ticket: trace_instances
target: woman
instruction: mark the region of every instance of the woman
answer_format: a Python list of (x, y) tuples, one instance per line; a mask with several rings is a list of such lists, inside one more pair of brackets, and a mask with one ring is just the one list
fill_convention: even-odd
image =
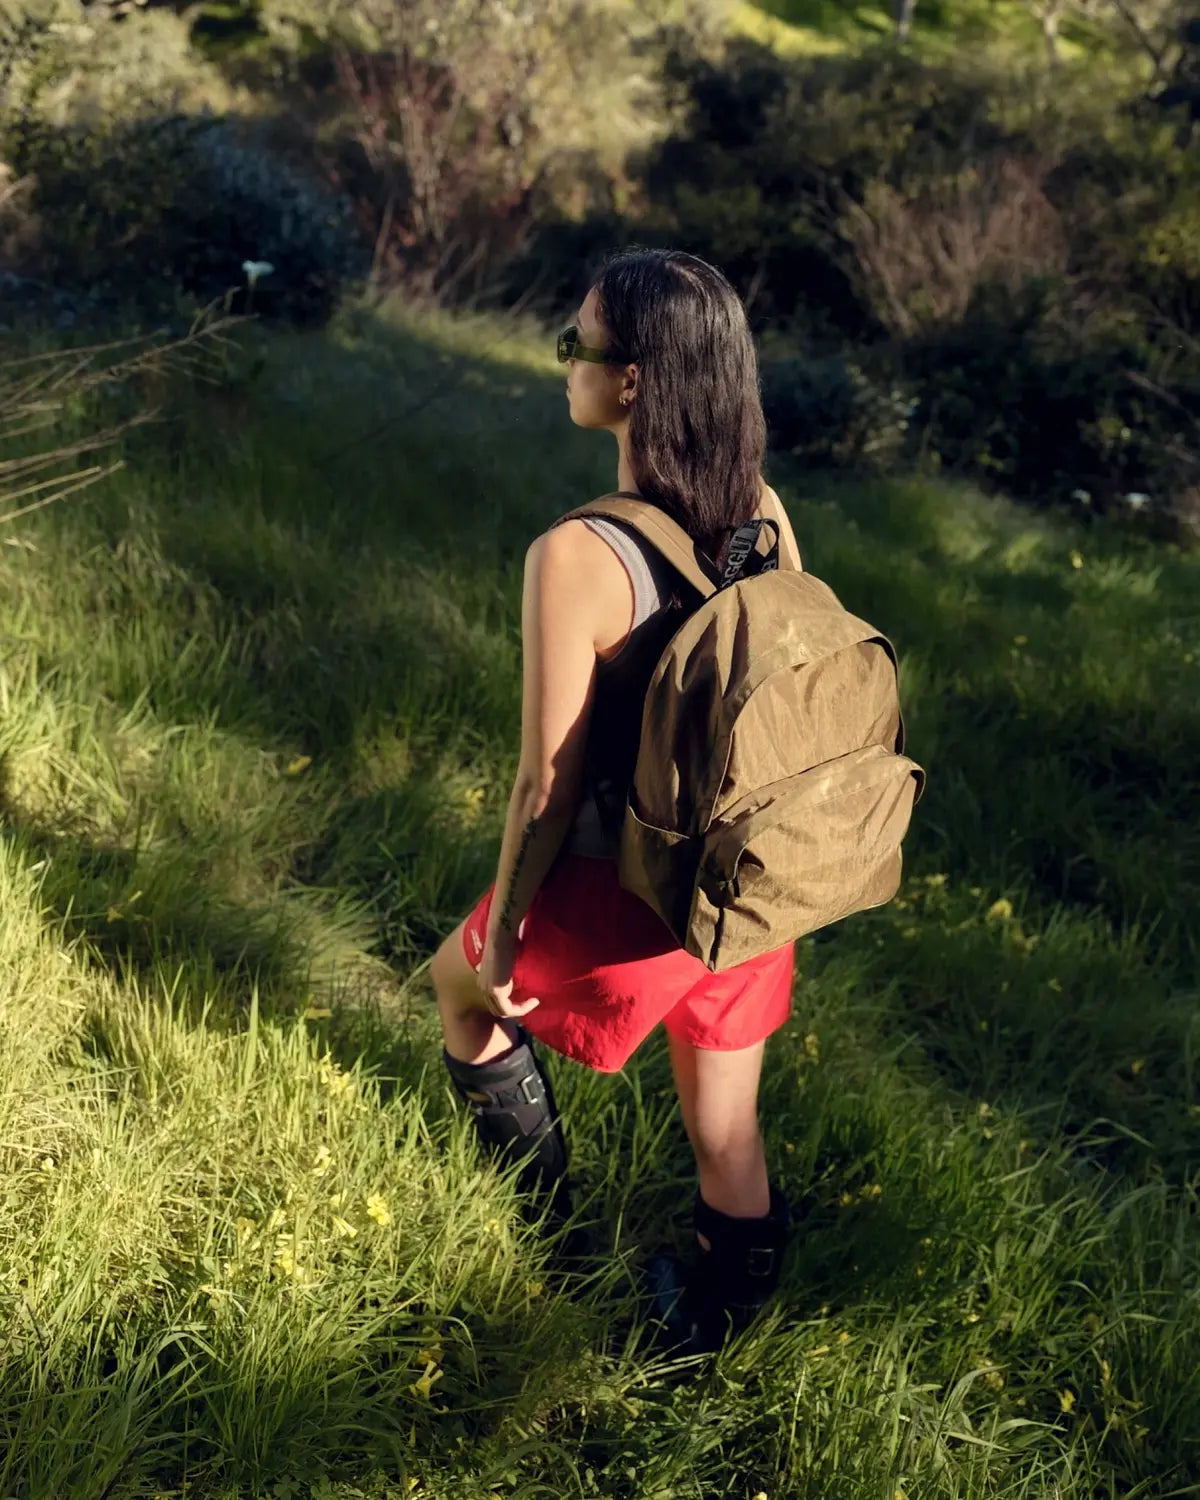
[[(694, 1204), (697, 1255), (667, 1321), (675, 1339), (691, 1349), (717, 1348), (729, 1323), (744, 1325), (775, 1288), (787, 1229), (787, 1204), (769, 1178), (757, 1118), (757, 1090), (765, 1040), (789, 1013), (794, 957), (792, 944), (716, 975), (679, 946), (655, 913), (617, 884), (619, 831), (637, 754), (642, 702), (657, 659), (699, 595), (631, 529), (606, 518), (559, 522), (534, 541), (526, 555), (522, 612), (524, 664), (521, 752), (494, 886), (441, 946), (432, 965), (450, 1075), (490, 1148), (526, 1158), (522, 1183), (552, 1194), (560, 1216), (568, 1211), (565, 1147), (551, 1092), (534, 1056), (529, 1036), (596, 1070), (618, 1071), (660, 1019), (667, 1029), (674, 1078), (700, 1178)], [(613, 432), (618, 448), (617, 487), (661, 507), (685, 528), (717, 571), (730, 534), (761, 510), (779, 523), (785, 561), (800, 566), (794, 536), (778, 501), (760, 478), (765, 442), (754, 346), (742, 304), (722, 274), (696, 257), (641, 249), (610, 258), (560, 342), (571, 418), (578, 426)]]

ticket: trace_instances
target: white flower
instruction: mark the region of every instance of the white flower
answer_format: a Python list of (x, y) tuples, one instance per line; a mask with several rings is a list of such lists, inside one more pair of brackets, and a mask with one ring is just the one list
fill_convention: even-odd
[(1140, 492), (1133, 492), (1125, 495), (1125, 501), (1133, 510), (1139, 510), (1149, 504), (1151, 498), (1148, 494)]
[(247, 260), (242, 263), (242, 268), (251, 286), (254, 286), (261, 277), (272, 274), (275, 268), (271, 263), (265, 261)]
[(1072, 498), (1084, 504), (1090, 503), (1091, 497), (1089, 492), (1080, 488), (1078, 488), (1072, 491)]

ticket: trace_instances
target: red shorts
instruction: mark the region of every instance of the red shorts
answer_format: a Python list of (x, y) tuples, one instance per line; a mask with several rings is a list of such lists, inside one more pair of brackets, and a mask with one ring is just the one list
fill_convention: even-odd
[[(794, 969), (793, 943), (715, 975), (682, 948), (659, 917), (639, 898), (619, 887), (616, 861), (567, 854), (558, 860), (530, 905), (514, 966), (512, 1000), (518, 1003), (536, 996), (541, 1003), (520, 1020), (535, 1039), (598, 1072), (618, 1072), (660, 1020), (671, 1034), (697, 1047), (720, 1051), (741, 1049), (758, 1043), (783, 1025), (789, 1016)], [(479, 968), (494, 887), (490, 888), (463, 923), (463, 947), (470, 967)]]

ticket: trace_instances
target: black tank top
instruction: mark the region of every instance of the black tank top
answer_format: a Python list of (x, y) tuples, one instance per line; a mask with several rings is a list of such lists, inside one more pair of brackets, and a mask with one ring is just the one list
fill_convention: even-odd
[(692, 592), (672, 567), (632, 529), (608, 518), (587, 518), (585, 523), (610, 543), (627, 567), (634, 587), (634, 620), (630, 635), (616, 657), (597, 662), (594, 696), (585, 749), (581, 802), (574, 822), (563, 844), (563, 853), (615, 859), (619, 851), (619, 838), (639, 747), (644, 698), (656, 665), (693, 604)]

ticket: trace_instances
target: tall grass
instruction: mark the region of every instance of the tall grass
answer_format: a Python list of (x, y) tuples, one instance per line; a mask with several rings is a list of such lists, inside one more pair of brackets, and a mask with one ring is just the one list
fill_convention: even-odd
[(553, 1059), (582, 1205), (602, 1248), (590, 1273), (563, 1280), (518, 1212), (511, 1180), (483, 1163), (443, 1081), (425, 960), (491, 878), (518, 743), (520, 573), (525, 545), (556, 513), (612, 485), (612, 453), (569, 426), (555, 367), (520, 328), (387, 312), (347, 312), (326, 336), (271, 336), (258, 382), (179, 390), (163, 421), (127, 437), (124, 472), (0, 538), (0, 1193), (0, 1495), (22, 1496), (739, 1497), (1153, 1497), (1200, 1492), (1200, 1298), (1196, 1222), (1197, 1142), (1197, 560), (1098, 528), (1082, 532), (951, 485), (775, 474), (810, 566), (899, 645), (912, 752), (930, 769), (899, 900), (802, 942), (792, 1023), (769, 1045), (761, 1106), (771, 1166), (802, 1217), (777, 1305), (714, 1364), (683, 1383), (653, 1354), (635, 1289), (638, 1260), (685, 1235), (692, 1171), (659, 1036), (614, 1078)]

